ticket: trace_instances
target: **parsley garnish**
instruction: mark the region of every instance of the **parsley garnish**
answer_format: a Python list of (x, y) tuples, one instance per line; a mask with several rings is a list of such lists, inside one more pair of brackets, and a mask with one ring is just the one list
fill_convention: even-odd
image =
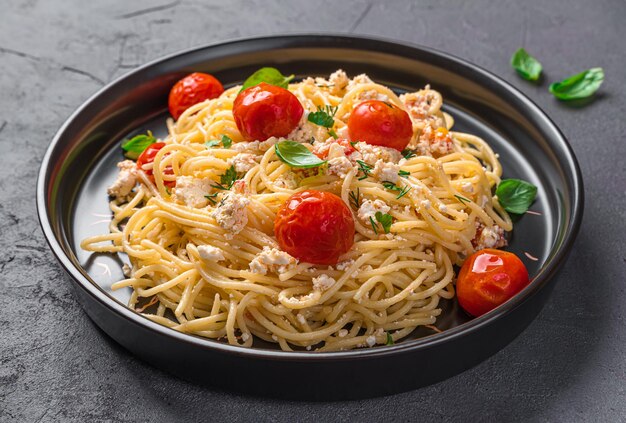
[(204, 143), (208, 148), (211, 148), (217, 146), (221, 143), (222, 144), (224, 148), (230, 148), (233, 142), (231, 138), (226, 135), (222, 135), (221, 140), (211, 140)]
[(371, 175), (372, 166), (371, 166), (364, 162), (360, 160), (356, 160), (356, 161), (359, 166), (359, 171), (363, 172), (364, 175), (362, 177), (358, 178), (358, 180), (362, 180), (366, 178)]
[(389, 233), (392, 222), (393, 219), (391, 215), (387, 214), (383, 214), (382, 212), (378, 211), (375, 215), (376, 219), (382, 226), (385, 233)]
[(407, 160), (415, 156), (416, 156), (416, 154), (415, 150), (406, 149), (401, 152), (401, 153), (406, 160), (407, 158)]
[(208, 200), (214, 205), (216, 204), (216, 203), (215, 199), (218, 194), (219, 193), (212, 193), (214, 194), (205, 195), (204, 197)]
[(230, 190), (235, 182), (238, 178), (237, 171), (236, 173), (234, 165), (227, 169), (225, 173), (220, 176), (220, 184), (212, 184), (212, 186), (218, 189), (225, 190)]
[(465, 205), (465, 204), (471, 202), (469, 201), (472, 201), (467, 198), (456, 194), (454, 196), (462, 203)]
[(349, 195), (350, 199), (350, 204), (354, 206), (357, 211), (360, 207), (360, 188), (357, 188), (357, 189), (356, 193), (352, 191), (351, 191)]
[(331, 128), (334, 124), (334, 117), (338, 109), (338, 106), (332, 107), (327, 105), (323, 108), (319, 106), (317, 108), (317, 112), (313, 112), (308, 115), (308, 121), (317, 125), (322, 126), (326, 128)]
[(382, 182), (382, 184), (385, 188), (390, 190), (399, 192), (398, 197), (397, 195), (396, 199), (399, 199), (405, 195), (412, 189), (411, 187), (407, 185), (403, 187), (400, 187), (393, 183), (388, 181), (386, 181)]
[(394, 345), (394, 341), (392, 336), (391, 333), (387, 332), (386, 333), (386, 345)]

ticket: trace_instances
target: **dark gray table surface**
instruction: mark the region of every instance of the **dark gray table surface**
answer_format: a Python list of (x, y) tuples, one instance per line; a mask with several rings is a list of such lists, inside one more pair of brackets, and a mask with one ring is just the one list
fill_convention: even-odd
[[(624, 327), (626, 252), (624, 245), (626, 210), (625, 132), (626, 66), (626, 1), (430, 1), (426, 2), (302, 1), (79, 1), (1, 1), (0, 21), (0, 321), (0, 421), (269, 421), (273, 420), (452, 421), (626, 421), (626, 331)], [(77, 106), (105, 84), (147, 61), (190, 47), (240, 37), (309, 31), (369, 34), (433, 47), (458, 55), (493, 72), (515, 85), (545, 109), (569, 138), (584, 173), (587, 200), (582, 230), (549, 304), (531, 326), (504, 350), (467, 372), (430, 387), (393, 396), (359, 401), (327, 403), (289, 402), (244, 396), (189, 384), (143, 363), (118, 346), (92, 324), (70, 293), (70, 281), (53, 258), (43, 238), (35, 211), (35, 181), (42, 156), (56, 130)], [(523, 45), (544, 64), (546, 81), (556, 80), (590, 67), (604, 66), (607, 80), (593, 102), (582, 109), (559, 103), (547, 91), (548, 82), (536, 87), (519, 79), (509, 65), (510, 54)], [(306, 382), (306, 374), (294, 376), (294, 387)]]

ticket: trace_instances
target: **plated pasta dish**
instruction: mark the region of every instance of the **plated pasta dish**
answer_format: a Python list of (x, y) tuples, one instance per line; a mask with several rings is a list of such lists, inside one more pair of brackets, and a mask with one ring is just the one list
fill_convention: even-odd
[(124, 267), (125, 278), (111, 288), (132, 290), (128, 306), (150, 319), (178, 331), (250, 348), (258, 339), (277, 344), (283, 350), (335, 351), (395, 344), (421, 326), (436, 332), (444, 301), (457, 301), (469, 316), (480, 316), (501, 305), (529, 284), (529, 275), (521, 259), (504, 249), (513, 227), (512, 215), (523, 215), (536, 197), (536, 187), (519, 179), (502, 179), (503, 170), (497, 155), (484, 139), (454, 130), (454, 118), (443, 111), (443, 95), (429, 86), (414, 92), (398, 93), (362, 74), (350, 76), (340, 69), (326, 77), (313, 76), (296, 79), (273, 68), (261, 68), (242, 84), (225, 89), (214, 76), (196, 72), (174, 84), (169, 97), (168, 136), (157, 140), (150, 132), (137, 135), (121, 143), (126, 159), (118, 162), (119, 175), (103, 196), (109, 195), (112, 217), (108, 233), (85, 239), (80, 246), (87, 251), (127, 255), (130, 264)]

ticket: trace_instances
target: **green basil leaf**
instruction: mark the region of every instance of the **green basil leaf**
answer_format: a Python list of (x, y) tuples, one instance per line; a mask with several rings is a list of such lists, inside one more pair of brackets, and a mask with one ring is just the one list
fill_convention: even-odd
[(226, 135), (223, 135), (221, 139), (221, 143), (223, 144), (224, 148), (230, 148), (233, 142), (231, 138)]
[(249, 77), (246, 80), (243, 85), (241, 90), (257, 85), (262, 82), (284, 88), (288, 88), (288, 83), (294, 78), (293, 74), (289, 76), (284, 76), (280, 71), (275, 68), (271, 67), (263, 67), (255, 72)]
[(124, 155), (129, 159), (136, 160), (146, 148), (156, 142), (156, 138), (152, 134), (149, 130), (147, 134), (141, 134), (134, 137), (129, 140), (124, 140), (121, 146), (124, 151)]
[(530, 81), (537, 81), (539, 78), (542, 71), (542, 67), (541, 63), (528, 53), (524, 48), (519, 48), (513, 55), (511, 59), (511, 65), (518, 73), (523, 78)]
[(496, 194), (499, 202), (506, 211), (516, 214), (522, 214), (526, 212), (535, 199), (537, 192), (537, 187), (525, 181), (517, 179), (507, 179), (501, 181), (496, 190)]
[(376, 219), (382, 226), (385, 233), (389, 233), (392, 222), (393, 219), (391, 215), (387, 214), (383, 214), (382, 212), (378, 211), (375, 215)]
[(572, 76), (562, 81), (551, 84), (549, 90), (554, 96), (561, 100), (570, 100), (587, 98), (596, 92), (601, 85), (604, 79), (604, 72), (602, 68), (593, 68)]
[(279, 142), (275, 146), (275, 151), (280, 160), (292, 167), (305, 168), (311, 168), (319, 166), (327, 162), (322, 160), (305, 147), (306, 146), (297, 142), (287, 140)]

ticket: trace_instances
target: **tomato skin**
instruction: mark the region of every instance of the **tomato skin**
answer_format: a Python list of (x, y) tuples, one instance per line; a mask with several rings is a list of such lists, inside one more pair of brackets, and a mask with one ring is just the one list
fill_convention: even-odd
[[(143, 171), (154, 184), (155, 180), (152, 169), (144, 170), (142, 168), (144, 164), (153, 163), (154, 159), (157, 154), (166, 144), (162, 142), (158, 142), (152, 144), (145, 149), (137, 159), (137, 168)], [(164, 181), (164, 185), (168, 187), (173, 187), (177, 183), (174, 181)], [(163, 172), (170, 175), (174, 173), (171, 167), (167, 166)]]
[(236, 124), (244, 139), (248, 141), (258, 140), (263, 141), (273, 136), (278, 137), (284, 137), (294, 130), (298, 125), (304, 110), (296, 96), (286, 89), (263, 82), (257, 85), (250, 87), (240, 92), (233, 103), (233, 114)]
[(341, 198), (332, 193), (313, 190), (305, 190), (292, 195), (280, 208), (275, 220), (274, 231), (281, 249), (299, 260), (315, 264), (328, 265), (336, 264), (340, 256), (350, 250), (354, 242), (355, 225), (352, 213)]
[(348, 120), (348, 128), (350, 137), (352, 141), (363, 141), (369, 144), (393, 148), (400, 151), (404, 150), (410, 142), (413, 135), (413, 131), (412, 122), (407, 112), (392, 104), (377, 100), (368, 100), (357, 105), (353, 110)]
[(170, 92), (168, 102), (170, 113), (176, 121), (183, 112), (192, 106), (203, 101), (219, 97), (224, 91), (222, 83), (210, 74), (195, 72), (178, 81), (172, 88)]
[(494, 309), (514, 296), (530, 283), (528, 272), (522, 261), (514, 254), (506, 251), (491, 249), (483, 249), (473, 254), (466, 260), (459, 273), (457, 280), (457, 295), (460, 306), (472, 316), (478, 317)]

